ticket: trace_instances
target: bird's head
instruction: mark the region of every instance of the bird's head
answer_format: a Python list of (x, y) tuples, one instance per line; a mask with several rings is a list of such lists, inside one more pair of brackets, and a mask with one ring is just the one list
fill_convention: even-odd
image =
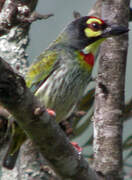
[(111, 25), (108, 24), (104, 21), (103, 20), (96, 17), (90, 16), (85, 16), (75, 20), (68, 25), (64, 32), (66, 33), (66, 40), (69, 46), (80, 50), (83, 49), (91, 44), (100, 40), (100, 43), (102, 39), (102, 41), (108, 37), (115, 36), (128, 32), (128, 29), (125, 27), (117, 24)]

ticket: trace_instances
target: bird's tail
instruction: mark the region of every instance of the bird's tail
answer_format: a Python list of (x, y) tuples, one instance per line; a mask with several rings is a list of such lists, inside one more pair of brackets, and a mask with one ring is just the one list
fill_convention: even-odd
[(20, 149), (18, 149), (14, 154), (10, 154), (9, 149), (7, 152), (3, 160), (3, 167), (4, 167), (11, 170), (13, 169), (16, 163), (16, 162), (19, 152)]
[(25, 141), (27, 138), (26, 134), (24, 132), (18, 125), (16, 122), (13, 122), (12, 125), (12, 129), (11, 140), (9, 146), (9, 147), (3, 160), (3, 167), (7, 168), (8, 169), (13, 169), (15, 165), (19, 152), (21, 146)]

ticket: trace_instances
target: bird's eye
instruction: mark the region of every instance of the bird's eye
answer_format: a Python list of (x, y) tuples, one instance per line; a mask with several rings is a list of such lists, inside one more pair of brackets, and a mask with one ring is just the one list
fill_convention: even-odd
[(94, 31), (98, 31), (100, 28), (100, 24), (96, 22), (92, 22), (90, 25), (90, 28)]

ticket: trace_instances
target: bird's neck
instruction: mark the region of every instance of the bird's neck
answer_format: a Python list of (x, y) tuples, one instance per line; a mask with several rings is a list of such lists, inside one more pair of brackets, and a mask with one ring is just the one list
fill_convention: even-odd
[(92, 71), (97, 55), (99, 46), (104, 39), (101, 39), (97, 41), (96, 42), (89, 45), (85, 48), (82, 50), (78, 51), (79, 61), (79, 62), (83, 68), (87, 69), (88, 71)]
[(94, 65), (95, 58), (93, 53), (91, 53), (91, 52), (86, 54), (82, 51), (79, 52), (79, 53), (82, 58), (82, 62), (83, 61), (92, 68)]
[(77, 50), (82, 49), (86, 46), (88, 42), (86, 42), (87, 39), (82, 38), (81, 40), (80, 37), (78, 37), (73, 34), (67, 30), (66, 30), (61, 33), (60, 34), (55, 41), (53, 41), (52, 45), (56, 46), (60, 46), (60, 45), (73, 49)]
[(100, 40), (96, 41), (93, 43), (87, 46), (83, 49), (84, 54), (87, 54), (92, 53), (95, 57), (97, 52), (97, 51), (100, 45), (105, 39), (106, 38), (101, 38), (103, 39), (98, 39)]
[[(69, 51), (70, 50), (74, 52), (72, 53), (77, 52), (78, 59), (77, 57), (78, 61), (79, 59), (79, 64), (85, 69), (89, 71), (91, 71), (93, 69), (94, 63), (95, 62), (98, 51), (98, 49), (100, 45), (105, 39), (105, 38), (100, 39), (90, 44), (89, 43), (91, 42), (87, 42), (88, 44), (84, 49), (84, 44), (79, 42), (81, 42), (81, 40), (78, 41), (78, 39), (71, 38), (67, 32), (68, 31), (63, 31), (65, 32), (62, 32), (54, 42), (53, 41), (52, 47), (59, 47), (57, 48), (62, 47), (60, 48), (65, 47), (65, 50), (67, 47)], [(82, 41), (83, 43), (83, 40)]]

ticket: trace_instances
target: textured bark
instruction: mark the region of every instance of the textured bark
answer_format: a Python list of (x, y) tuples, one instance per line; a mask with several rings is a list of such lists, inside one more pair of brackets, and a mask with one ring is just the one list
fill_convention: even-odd
[[(20, 14), (20, 11), (17, 11), (17, 8), (21, 10), (23, 12), (23, 16), (26, 11), (33, 11), (37, 3), (37, 0), (19, 1), (20, 0), (13, 1), (15, 0), (1, 0), (0, 2), (0, 36), (2, 32), (6, 34), (0, 37), (0, 57), (5, 58), (3, 59), (10, 63), (12, 67), (24, 75), (28, 63), (27, 60), (27, 56), (25, 51), (29, 41), (28, 33), (29, 31), (30, 23), (25, 23), (17, 22), (17, 24), (14, 24), (14, 19), (13, 18)], [(0, 155), (0, 179), (3, 180), (34, 179), (39, 179), (52, 177), (52, 174), (49, 175), (50, 170), (42, 171), (42, 167), (41, 167), (39, 158), (38, 157), (38, 151), (34, 150), (33, 149), (30, 144), (32, 143), (26, 143), (23, 148), (20, 154), (15, 168), (11, 171), (8, 170), (4, 168), (2, 168), (2, 160), (4, 156), (9, 142), (5, 141), (3, 143), (3, 137), (1, 137), (6, 135), (7, 134), (2, 134), (2, 129), (1, 132), (0, 140), (1, 144)], [(2, 106), (1, 109), (0, 115), (5, 117), (8, 114), (3, 114), (6, 110), (2, 110)], [(4, 128), (3, 133), (7, 133), (6, 132)], [(1, 31), (1, 29), (3, 30), (4, 28), (5, 32)], [(4, 125), (6, 120), (4, 118)]]
[(97, 0), (88, 14), (90, 16), (100, 17), (99, 18), (101, 17), (102, 10), (102, 6), (103, 0)]
[[(29, 144), (28, 141), (22, 148), (17, 164), (15, 169), (11, 171), (2, 168), (0, 174), (2, 174), (1, 178), (0, 179), (5, 180), (14, 180), (27, 179), (31, 180), (33, 179), (37, 180), (44, 179), (59, 179), (55, 175), (53, 171), (47, 166), (47, 164), (43, 166), (44, 162), (46, 161), (41, 158), (39, 158), (39, 155), (35, 147), (34, 149), (30, 142)], [(20, 26), (21, 22), (17, 22), (18, 24), (10, 28), (9, 26), (7, 29), (12, 29), (8, 32), (7, 32), (5, 36), (1, 36), (0, 41), (0, 56), (2, 57), (11, 64), (13, 68), (14, 68), (20, 71), (18, 72), (24, 73), (23, 69), (26, 69), (27, 63), (25, 51), (26, 46), (28, 42), (28, 35), (29, 25), (26, 26), (26, 30), (24, 26)], [(11, 16), (8, 16), (7, 9), (10, 15), (10, 12), (9, 3), (16, 2), (22, 6), (23, 6), (24, 9), (27, 5), (32, 11), (35, 7), (37, 2), (37, 0), (33, 0), (23, 1), (22, 5), (19, 0), (13, 1), (15, 0), (1, 0), (0, 3), (0, 21), (5, 21), (5, 25), (6, 23), (11, 21), (12, 23), (12, 19), (7, 19)], [(102, 0), (99, 0), (94, 7), (91, 12), (92, 12), (91, 15), (100, 16)], [(71, 166), (68, 163), (64, 164), (66, 168), (63, 168), (62, 164), (61, 163), (58, 167), (62, 169), (61, 172), (64, 176), (65, 172), (62, 170), (66, 169), (67, 171), (66, 173), (70, 172), (75, 173), (75, 169), (71, 169)], [(85, 173), (90, 176), (89, 179), (93, 179), (96, 180), (95, 175), (91, 170), (92, 169), (89, 169), (89, 173), (84, 167), (84, 175)], [(80, 173), (77, 168), (78, 173), (71, 179), (78, 179), (80, 180), (87, 179), (87, 175), (83, 178), (82, 178)], [(94, 161), (97, 162), (96, 170), (101, 172), (104, 173), (100, 167), (101, 167), (98, 162), (99, 161)], [(87, 167), (87, 165), (84, 160), (79, 159), (78, 163), (82, 160), (82, 161), (83, 165)], [(4, 148), (0, 153), (0, 157), (3, 157), (3, 152), (4, 154), (5, 147), (2, 148)], [(67, 152), (71, 153), (75, 150), (71, 149)], [(103, 76), (103, 82), (101, 79), (101, 82), (105, 83), (105, 79)], [(57, 162), (58, 160), (58, 154), (62, 152), (57, 152)], [(108, 176), (111, 180), (114, 176)], [(51, 154), (54, 154), (55, 150), (53, 146), (53, 153)], [(48, 155), (51, 150), (49, 147), (49, 152), (47, 151)], [(1, 23), (0, 25), (0, 34), (1, 32)], [(75, 153), (75, 156), (78, 157), (78, 154)], [(53, 155), (52, 159), (53, 161), (55, 157)], [(125, 3), (122, 8), (126, 7)], [(117, 112), (121, 112), (117, 110), (113, 113)], [(60, 139), (58, 135), (56, 139)], [(34, 136), (36, 141), (37, 137)], [(40, 145), (41, 146), (43, 144), (39, 144), (38, 146)], [(101, 87), (101, 92), (103, 88)], [(120, 136), (119, 138), (119, 143), (120, 141)], [(119, 1), (117, 1), (118, 5)], [(105, 94), (103, 91), (103, 95)], [(70, 160), (68, 158), (67, 161)], [(67, 147), (64, 146), (66, 149)], [(111, 172), (111, 168), (110, 171), (108, 172)], [(103, 175), (102, 178), (104, 178)], [(110, 1), (105, 1), (108, 2)], [(6, 27), (5, 30), (6, 32)], [(120, 128), (120, 123), (119, 126)], [(47, 148), (46, 146), (45, 149)], [(101, 155), (103, 158), (102, 154)], [(1, 163), (1, 158), (0, 161)], [(62, 162), (63, 163), (66, 161)], [(116, 167), (118, 166), (113, 166)], [(104, 169), (105, 171), (105, 166)]]
[[(23, 12), (23, 16), (25, 14), (24, 13), (32, 11), (36, 6), (37, 2), (37, 0), (20, 1), (19, 0), (13, 1), (15, 0), (1, 0), (0, 3), (0, 23), (0, 34), (3, 33), (6, 35), (0, 37), (0, 56), (5, 60), (10, 63), (12, 67), (24, 75), (26, 71), (27, 64), (28, 64), (27, 60), (27, 56), (25, 52), (26, 47), (28, 44), (29, 39), (28, 38), (28, 33), (30, 25), (31, 24), (26, 24), (19, 22), (15, 22), (18, 24), (14, 24), (14, 20), (20, 12), (19, 12), (17, 7), (19, 7), (19, 10)], [(39, 180), (44, 178), (45, 179), (58, 179), (52, 170), (47, 165), (46, 161), (39, 158), (39, 153), (33, 147), (29, 141), (27, 143), (23, 145), (17, 161), (16, 166), (12, 171), (10, 171), (2, 167), (1, 163), (6, 150), (6, 146), (3, 146), (3, 147), (0, 152), (0, 168), (1, 166), (0, 173), (0, 179), (3, 180), (9, 180), (32, 179)]]
[[(95, 160), (94, 165), (96, 171), (103, 175), (109, 179), (122, 179), (122, 118), (124, 106), (124, 91), (126, 64), (127, 53), (128, 43), (128, 35), (124, 35), (116, 38), (110, 38), (102, 44), (100, 54), (101, 52), (101, 57), (100, 57), (98, 74), (96, 90), (95, 101), (94, 126), (94, 156)], [(107, 0), (103, 1), (102, 10), (102, 18), (108, 22), (113, 24), (114, 23), (121, 24), (128, 27), (129, 5), (129, 0), (125, 1), (119, 0)]]
[(64, 179), (75, 180), (85, 180), (89, 179), (92, 180), (96, 180), (96, 174), (89, 167), (87, 161), (85, 161), (82, 155), (73, 147), (64, 133), (59, 126), (55, 121), (55, 116), (49, 115), (43, 106), (39, 102), (36, 97), (31, 94), (29, 90), (26, 86), (23, 79), (18, 75), (12, 71), (8, 64), (1, 59), (0, 60), (0, 70), (1, 74), (0, 79), (0, 101), (3, 106), (13, 115), (20, 126), (24, 129), (26, 133), (37, 147), (43, 157), (44, 157), (48, 160), (55, 170), (56, 173)]
[[(18, 68), (20, 72), (27, 67), (27, 61), (26, 57), (25, 48), (27, 46), (28, 42), (28, 31), (29, 25), (26, 26), (26, 28), (18, 25), (18, 26), (11, 27), (11, 30), (5, 34), (6, 35), (0, 37), (0, 56), (3, 58), (12, 65), (13, 68), (18, 70)], [(8, 23), (12, 24), (13, 19), (12, 16), (13, 13), (16, 13), (16, 11), (13, 4), (15, 2), (12, 0), (6, 0), (3, 5), (0, 14), (0, 27), (3, 26), (8, 29)], [(18, 7), (22, 7), (23, 9), (26, 8), (22, 5)]]

